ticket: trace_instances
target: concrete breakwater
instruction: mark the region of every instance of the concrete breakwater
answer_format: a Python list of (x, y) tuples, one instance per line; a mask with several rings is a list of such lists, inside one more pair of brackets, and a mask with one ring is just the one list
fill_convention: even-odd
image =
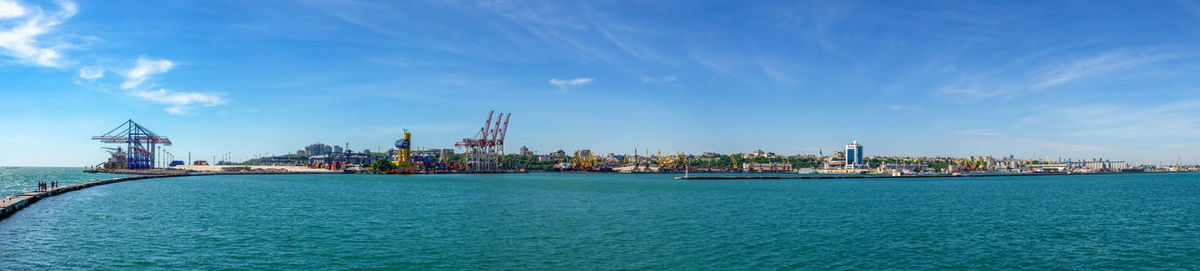
[(43, 191), (32, 191), (0, 199), (0, 221), (40, 200), (70, 192), (96, 186), (128, 181), (161, 178), (192, 176), (219, 175), (244, 175), (267, 174), (320, 174), (341, 173), (339, 172), (290, 172), (286, 173), (268, 172), (191, 172), (184, 174), (173, 174), (147, 175), (116, 178), (73, 184), (56, 187)]
[(0, 201), (0, 220), (8, 217), (26, 207), (42, 199), (90, 187), (120, 182), (156, 178), (186, 176), (188, 175), (148, 175), (146, 176), (139, 176), (125, 177), (94, 181), (67, 185), (56, 187), (43, 191), (33, 191), (7, 197)]
[(161, 175), (186, 175), (190, 172), (185, 170), (172, 169), (166, 168), (168, 169), (100, 169), (90, 168), (84, 170), (85, 173), (104, 173), (115, 174), (138, 175), (158, 176)]
[(93, 173), (129, 174), (136, 175), (193, 175), (199, 173), (259, 173), (282, 174), (307, 173), (344, 173), (340, 170), (332, 170), (321, 168), (311, 168), (303, 166), (247, 166), (225, 165), (207, 165), (203, 166), (189, 165), (184, 166), (177, 166), (169, 168), (143, 169), (117, 169), (87, 168), (83, 172)]

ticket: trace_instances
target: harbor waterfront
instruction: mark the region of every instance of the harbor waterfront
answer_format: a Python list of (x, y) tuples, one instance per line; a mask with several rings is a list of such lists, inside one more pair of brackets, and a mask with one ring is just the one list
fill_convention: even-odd
[(332, 0), (276, 1), (198, 1), (0, 0), (0, 155), (0, 270), (1053, 270), (1200, 270), (1200, 75), (1200, 41), (1200, 0), (1148, 1), (783, 1), (556, 1), (534, 0), (442, 1)]
[(1200, 212), (1200, 174), (1185, 173), (896, 179), (794, 180), (675, 180), (664, 174), (589, 174), (535, 173), (471, 175), (222, 175), (156, 179), (99, 186), (43, 200), (0, 223), (0, 270), (56, 269), (493, 269), (1027, 269), (1050, 270), (1136, 269), (1190, 269), (1200, 265)]

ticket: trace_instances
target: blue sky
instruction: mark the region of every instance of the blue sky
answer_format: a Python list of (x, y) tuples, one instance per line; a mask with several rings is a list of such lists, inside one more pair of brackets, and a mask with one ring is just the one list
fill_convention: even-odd
[(192, 153), (198, 159), (231, 151), (236, 159), (290, 152), (317, 141), (362, 148), (387, 148), (404, 127), (413, 131), (416, 147), (447, 147), (478, 130), (487, 111), (514, 112), (508, 136), (510, 152), (523, 144), (539, 152), (587, 148), (602, 153), (628, 153), (635, 149), (733, 153), (760, 149), (785, 154), (828, 152), (857, 138), (871, 155), (1012, 155), (1041, 158), (1105, 158), (1144, 162), (1200, 161), (1200, 54), (1200, 1), (503, 1), (90, 1), (0, 0), (0, 122), (0, 165), (88, 166), (104, 159), (101, 144), (88, 140), (131, 118), (174, 140), (173, 154)]

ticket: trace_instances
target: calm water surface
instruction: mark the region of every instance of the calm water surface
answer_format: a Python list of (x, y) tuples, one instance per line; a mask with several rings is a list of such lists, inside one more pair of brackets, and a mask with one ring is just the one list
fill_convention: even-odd
[(78, 183), (103, 179), (108, 179), (130, 175), (100, 174), (82, 173), (83, 167), (0, 167), (0, 198), (18, 194), (35, 190), (38, 182), (44, 182), (57, 181), (62, 185)]
[(510, 175), (435, 175), (411, 176), (318, 175), (209, 176), (134, 181), (98, 187), (44, 200), (0, 223), (0, 270), (93, 269), (485, 269), (585, 270), (602, 269), (699, 270), (758, 269), (1014, 269), (1057, 270), (1200, 269), (1200, 174), (1166, 174), (881, 180), (838, 180), (678, 181), (664, 175), (573, 174), (514, 174)]

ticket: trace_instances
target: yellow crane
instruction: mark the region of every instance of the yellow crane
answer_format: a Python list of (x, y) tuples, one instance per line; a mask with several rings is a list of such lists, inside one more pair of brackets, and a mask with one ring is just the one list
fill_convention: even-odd
[(598, 162), (596, 157), (589, 151), (584, 151), (580, 150), (575, 152), (575, 156), (571, 160), (572, 164), (578, 169), (584, 169), (593, 168), (597, 166)]
[(406, 128), (401, 139), (396, 141), (395, 144), (397, 151), (397, 155), (396, 159), (391, 162), (395, 164), (400, 172), (411, 172), (413, 169), (413, 164), (411, 154), (411, 134)]

